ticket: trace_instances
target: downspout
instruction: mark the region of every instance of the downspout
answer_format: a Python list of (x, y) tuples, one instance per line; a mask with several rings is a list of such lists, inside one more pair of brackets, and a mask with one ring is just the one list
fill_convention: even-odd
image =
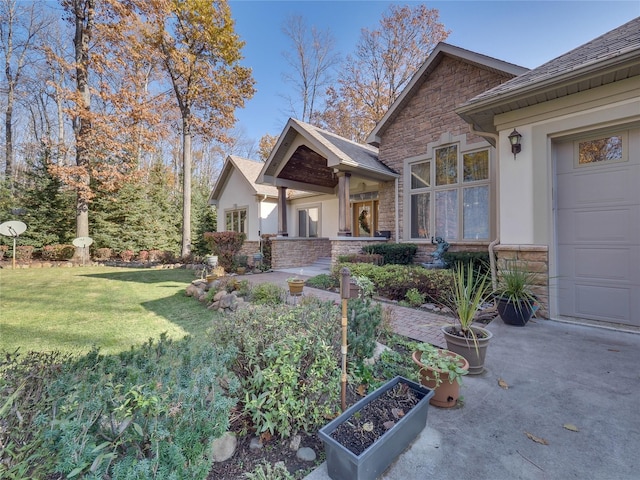
[(395, 235), (396, 243), (399, 243), (399, 213), (398, 196), (399, 190), (398, 177), (396, 177), (395, 180), (395, 216), (394, 214), (395, 220)]
[(489, 243), (488, 250), (489, 255), (492, 286), (494, 291), (497, 290), (497, 272), (495, 260), (494, 249), (500, 242), (500, 183), (499, 166), (500, 162), (499, 153), (499, 135), (486, 132), (480, 132), (475, 130), (472, 124), (469, 124), (469, 132), (482, 137), (488, 137), (495, 140), (496, 159), (495, 166), (495, 197), (496, 210), (495, 214), (496, 224), (496, 237)]

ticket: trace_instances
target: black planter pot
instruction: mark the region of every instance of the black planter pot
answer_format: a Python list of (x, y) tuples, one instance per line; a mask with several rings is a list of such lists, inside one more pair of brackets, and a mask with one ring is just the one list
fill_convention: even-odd
[[(426, 425), (429, 401), (434, 394), (434, 391), (403, 377), (398, 376), (362, 399), (346, 410), (339, 416), (321, 429), (318, 434), (325, 446), (326, 460), (329, 477), (334, 480), (374, 480), (380, 476), (413, 441)], [(399, 383), (406, 383), (421, 400), (412, 408), (391, 428), (376, 440), (377, 441), (359, 455), (356, 455), (332, 437), (331, 433), (366, 405), (395, 387)]]
[(525, 300), (515, 303), (507, 299), (497, 297), (497, 310), (501, 318), (505, 324), (516, 326), (525, 326), (526, 324), (532, 317), (534, 310), (532, 302)]

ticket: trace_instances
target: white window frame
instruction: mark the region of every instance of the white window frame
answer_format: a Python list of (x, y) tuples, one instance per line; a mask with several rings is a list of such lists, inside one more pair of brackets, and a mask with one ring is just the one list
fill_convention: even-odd
[[(485, 243), (491, 240), (493, 220), (493, 204), (494, 190), (492, 182), (493, 172), (494, 150), (487, 142), (478, 143), (467, 145), (465, 136), (453, 136), (444, 134), (440, 142), (429, 143), (426, 155), (409, 158), (404, 161), (404, 206), (403, 225), (405, 234), (404, 238), (410, 241), (431, 241), (431, 237), (443, 236), (448, 243)], [(464, 238), (465, 209), (464, 200), (465, 190), (470, 188), (487, 186), (488, 196), (486, 208), (488, 216), (487, 221), (487, 238)], [(438, 192), (453, 191), (457, 191), (457, 238), (448, 238), (445, 233), (436, 231), (436, 220), (437, 204), (436, 199)], [(457, 183), (436, 185), (436, 151), (453, 145), (457, 146)], [(414, 194), (429, 194), (429, 220), (428, 231), (425, 236), (412, 236), (411, 212), (412, 198)], [(482, 180), (464, 181), (464, 156), (483, 151), (488, 151), (488, 173), (487, 178)], [(426, 187), (411, 189), (411, 166), (430, 161), (430, 185)]]
[[(322, 213), (321, 204), (310, 204), (312, 205), (307, 205), (296, 207), (295, 212), (295, 221), (297, 236), (302, 238), (320, 238), (322, 235), (321, 231), (322, 223)], [(312, 237), (309, 236), (309, 224), (307, 221), (307, 234), (303, 237), (300, 234), (300, 229), (299, 216), (301, 211), (307, 211), (307, 219), (310, 219), (309, 210), (317, 209), (318, 213), (317, 226), (317, 235)]]
[[(229, 209), (225, 209), (225, 215), (224, 219), (225, 231), (232, 231), (247, 234), (248, 230), (249, 210), (247, 207), (239, 207), (237, 208)], [(236, 219), (232, 218), (232, 227), (233, 228), (229, 229), (227, 219), (230, 214), (233, 217), (238, 216), (237, 225), (236, 224)], [(240, 215), (243, 211), (245, 215), (244, 221), (242, 227), (240, 224)]]

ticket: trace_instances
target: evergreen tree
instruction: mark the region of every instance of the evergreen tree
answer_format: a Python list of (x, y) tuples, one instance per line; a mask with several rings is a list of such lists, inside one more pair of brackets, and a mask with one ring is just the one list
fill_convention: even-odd
[(61, 244), (70, 244), (75, 237), (75, 194), (66, 188), (59, 178), (51, 174), (49, 167), (51, 165), (50, 150), (45, 147), (38, 158), (28, 161), (24, 182), (17, 186), (17, 196), (15, 200), (19, 203), (22, 215), (11, 218), (22, 221), (29, 227), (21, 236), (20, 243), (24, 245), (32, 245), (37, 248), (41, 248), (46, 245)]
[(215, 232), (217, 229), (217, 210), (212, 206), (208, 205), (208, 201), (210, 190), (206, 182), (200, 182), (193, 190), (192, 200), (193, 208), (193, 218), (195, 234), (193, 240), (193, 248), (195, 253), (199, 255), (211, 254), (209, 246), (204, 237), (204, 232)]

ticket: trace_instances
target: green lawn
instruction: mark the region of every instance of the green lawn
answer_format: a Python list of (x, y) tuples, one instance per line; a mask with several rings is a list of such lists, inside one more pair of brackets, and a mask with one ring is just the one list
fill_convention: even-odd
[(184, 294), (185, 288), (195, 277), (193, 271), (180, 269), (141, 269), (98, 267), (76, 267), (71, 268), (20, 269), (0, 268), (0, 351), (19, 349), (24, 352), (31, 350), (46, 351), (85, 352), (95, 345), (104, 353), (113, 353), (128, 349), (131, 345), (140, 344), (165, 332), (172, 338), (181, 338), (188, 334), (198, 336), (209, 327), (215, 314)]

